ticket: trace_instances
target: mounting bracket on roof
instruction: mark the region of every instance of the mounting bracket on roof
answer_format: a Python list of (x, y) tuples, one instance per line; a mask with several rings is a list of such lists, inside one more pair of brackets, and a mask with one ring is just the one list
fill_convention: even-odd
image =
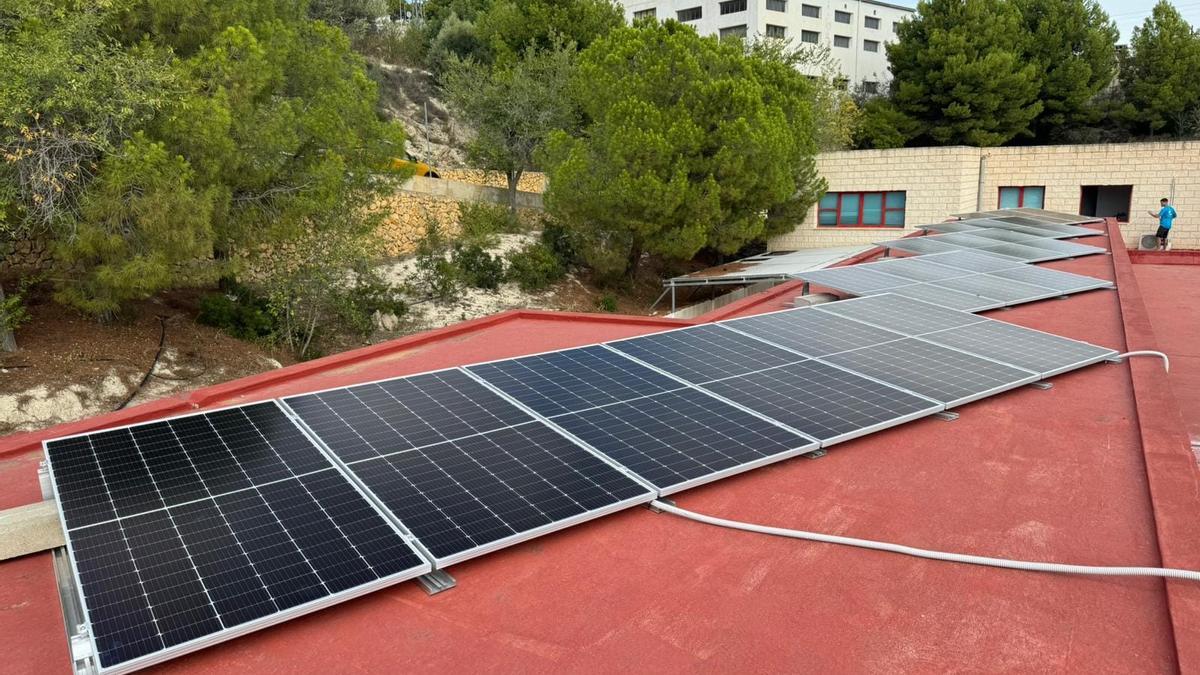
[(946, 411), (942, 411), (934, 414), (934, 416), (940, 419), (947, 421), (954, 421), (960, 418), (960, 414), (956, 412)]
[(456, 580), (444, 570), (434, 570), (434, 571), (416, 578), (427, 594), (434, 595), (454, 588), (457, 584)]
[(1029, 385), (1033, 388), (1041, 390), (1048, 390), (1053, 388), (1053, 382), (1036, 382)]
[(808, 459), (817, 459), (823, 457), (827, 455), (827, 451), (823, 449), (818, 449), (807, 453), (805, 453), (801, 456)]
[[(647, 506), (652, 512), (657, 513), (662, 513), (662, 511), (654, 505), (654, 502), (652, 502), (647, 504)], [(657, 500), (672, 506), (677, 506), (673, 500), (661, 497)]]

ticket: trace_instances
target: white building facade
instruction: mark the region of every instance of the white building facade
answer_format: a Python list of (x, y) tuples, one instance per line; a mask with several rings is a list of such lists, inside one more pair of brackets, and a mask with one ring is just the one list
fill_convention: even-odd
[(790, 39), (794, 45), (814, 44), (827, 46), (846, 81), (870, 91), (881, 88), (890, 78), (884, 45), (895, 41), (898, 24), (914, 14), (914, 9), (874, 0), (621, 0), (628, 21), (648, 17), (663, 20), (673, 18), (693, 26), (702, 34), (761, 36)]

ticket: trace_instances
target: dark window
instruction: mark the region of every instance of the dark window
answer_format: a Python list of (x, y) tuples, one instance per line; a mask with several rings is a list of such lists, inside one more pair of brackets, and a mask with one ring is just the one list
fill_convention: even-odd
[(698, 20), (702, 18), (702, 7), (694, 7), (677, 11), (677, 19), (681, 22), (685, 22)]
[(744, 24), (741, 25), (721, 28), (719, 32), (720, 38), (735, 37), (746, 37), (747, 33), (747, 26)]
[(1044, 198), (1045, 188), (1041, 186), (1024, 186), (1020, 187), (1000, 187), (998, 208), (1002, 209), (1023, 207), (1038, 208), (1044, 208)]
[(782, 39), (786, 38), (786, 28), (782, 26), (767, 24), (765, 33), (767, 37)]
[(807, 4), (802, 4), (802, 15), (806, 17), (815, 18), (820, 18), (821, 14), (821, 7)]
[(1081, 186), (1081, 199), (1080, 214), (1085, 216), (1104, 217), (1115, 217), (1121, 222), (1129, 222), (1133, 185), (1092, 185), (1090, 186)]
[(872, 81), (862, 81), (862, 89), (864, 93), (869, 94), (878, 94), (878, 82)]
[(802, 30), (801, 35), (801, 41), (805, 43), (817, 44), (819, 42), (820, 34), (818, 31)]
[(892, 25), (892, 29), (894, 33), (898, 33), (900, 29), (901, 22), (895, 21)]
[(834, 47), (846, 48), (850, 47), (851, 41), (848, 36), (834, 35)]
[(889, 192), (827, 192), (821, 199), (819, 205), (818, 224), (823, 227), (904, 227), (906, 194), (903, 190)]
[(876, 17), (865, 17), (864, 23), (866, 28), (873, 29), (878, 29), (880, 26), (880, 19)]
[(766, 9), (771, 11), (784, 12), (786, 11), (787, 4), (787, 0), (767, 0), (766, 5)]
[(835, 22), (847, 24), (851, 23), (852, 16), (851, 13), (842, 11), (835, 11)]
[(636, 21), (643, 19), (657, 19), (656, 9), (652, 8), (650, 9), (637, 11), (633, 13), (633, 20)]
[(746, 11), (747, 7), (747, 0), (728, 0), (719, 3), (719, 11), (720, 15), (724, 15), (739, 12)]
[(880, 44), (878, 41), (868, 40), (864, 40), (863, 45), (864, 51), (871, 52), (878, 52)]

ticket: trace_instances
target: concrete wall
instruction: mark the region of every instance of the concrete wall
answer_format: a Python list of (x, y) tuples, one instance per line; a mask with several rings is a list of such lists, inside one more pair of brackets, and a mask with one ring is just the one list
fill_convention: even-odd
[[(505, 189), (451, 180), (414, 176), (400, 186), (402, 191), (458, 201), (487, 202), (508, 205), (509, 192)], [(517, 191), (517, 208), (543, 209), (542, 194)]]
[(1200, 249), (1200, 140), (1150, 143), (988, 148), (957, 147), (833, 152), (819, 155), (817, 165), (832, 191), (904, 190), (907, 194), (906, 228), (818, 228), (815, 206), (798, 228), (769, 242), (773, 250), (855, 245), (903, 236), (919, 225), (944, 220), (952, 214), (976, 210), (977, 202), (984, 211), (998, 208), (1000, 186), (1045, 186), (1045, 209), (1079, 213), (1082, 185), (1132, 185), (1131, 223), (1121, 225), (1125, 240), (1134, 246), (1140, 235), (1155, 231), (1156, 221), (1145, 213), (1157, 209), (1160, 197), (1171, 196), (1180, 215), (1171, 238), (1175, 249)]

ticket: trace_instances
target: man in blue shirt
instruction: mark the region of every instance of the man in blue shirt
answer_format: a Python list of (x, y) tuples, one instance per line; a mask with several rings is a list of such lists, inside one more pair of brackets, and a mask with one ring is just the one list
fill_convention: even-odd
[(1148, 212), (1150, 216), (1159, 218), (1159, 226), (1156, 235), (1159, 242), (1159, 248), (1165, 252), (1167, 249), (1167, 242), (1174, 220), (1177, 216), (1177, 212), (1169, 203), (1169, 199), (1165, 197), (1160, 200), (1160, 210), (1157, 212), (1152, 211)]

